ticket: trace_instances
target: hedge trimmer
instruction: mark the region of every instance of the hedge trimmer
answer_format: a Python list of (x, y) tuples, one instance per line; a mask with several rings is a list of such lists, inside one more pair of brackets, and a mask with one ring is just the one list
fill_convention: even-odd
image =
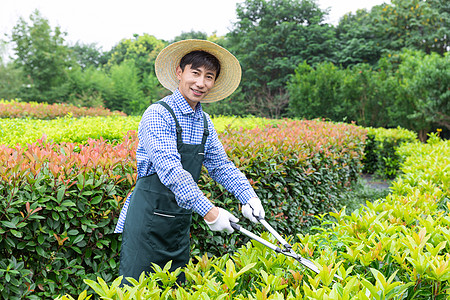
[[(283, 249), (265, 240), (237, 224), (233, 222), (230, 222), (233, 229), (240, 232), (249, 237), (264, 245), (278, 253), (281, 253), (296, 260), (304, 266), (309, 269), (318, 274), (321, 273), (317, 267), (313, 262), (309, 260), (304, 258), (296, 253), (292, 250), (292, 246), (284, 239), (266, 222), (264, 218), (256, 217), (261, 224), (277, 239), (284, 248)], [(334, 273), (334, 277), (340, 280), (343, 279), (339, 276)]]

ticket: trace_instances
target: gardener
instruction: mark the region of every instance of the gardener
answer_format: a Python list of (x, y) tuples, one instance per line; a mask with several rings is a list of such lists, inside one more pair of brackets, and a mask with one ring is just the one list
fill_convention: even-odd
[[(171, 271), (188, 264), (190, 248), (190, 229), (192, 212), (200, 213), (211, 230), (233, 233), (230, 221), (236, 222), (239, 220), (225, 209), (214, 206), (205, 196), (197, 185), (203, 164), (207, 169), (209, 174), (214, 180), (222, 185), (241, 202), (243, 215), (254, 222), (258, 222), (255, 216), (264, 217), (265, 213), (260, 201), (246, 178), (228, 158), (220, 141), (210, 118), (202, 109), (201, 102), (209, 103), (221, 100), (233, 93), (239, 84), (241, 76), (241, 68), (236, 58), (225, 49), (211, 42), (203, 40), (184, 40), (170, 45), (161, 51), (155, 62), (156, 73), (159, 83), (174, 93), (152, 105), (144, 112), (138, 131), (139, 144), (136, 155), (138, 178), (134, 191), (127, 199), (121, 212), (115, 232), (123, 234), (119, 274), (137, 279), (143, 271), (152, 272), (152, 262), (162, 267), (168, 262), (172, 261)], [(185, 281), (183, 272), (179, 278), (179, 282)]]

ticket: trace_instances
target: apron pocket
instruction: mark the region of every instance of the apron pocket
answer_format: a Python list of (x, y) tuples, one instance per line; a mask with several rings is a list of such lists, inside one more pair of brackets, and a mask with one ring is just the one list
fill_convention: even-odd
[(177, 213), (155, 209), (150, 216), (149, 229), (149, 242), (152, 248), (156, 250), (174, 251), (184, 245), (189, 244), (189, 236), (191, 213)]

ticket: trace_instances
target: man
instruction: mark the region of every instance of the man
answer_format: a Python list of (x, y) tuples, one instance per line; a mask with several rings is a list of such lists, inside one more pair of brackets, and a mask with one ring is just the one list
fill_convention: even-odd
[[(236, 222), (239, 220), (225, 209), (216, 207), (204, 196), (197, 184), (203, 164), (206, 167), (210, 176), (238, 198), (242, 206), (242, 214), (254, 222), (258, 222), (255, 217), (264, 217), (265, 213), (260, 201), (246, 178), (228, 158), (219, 140), (210, 117), (202, 111), (201, 102), (211, 102), (218, 101), (232, 94), (239, 84), (241, 76), (241, 68), (236, 58), (225, 49), (211, 42), (202, 40), (184, 40), (170, 45), (161, 51), (155, 62), (156, 74), (161, 84), (174, 93), (151, 106), (144, 113), (138, 129), (139, 142), (136, 156), (137, 162), (138, 180), (131, 196), (127, 199), (121, 212), (115, 232), (123, 232), (119, 274), (137, 279), (143, 271), (152, 272), (152, 262), (162, 267), (168, 262), (172, 260), (172, 271), (187, 264), (189, 259), (190, 243), (189, 236), (192, 212), (200, 213), (211, 230), (233, 233), (230, 221)], [(184, 282), (184, 273), (178, 280)]]

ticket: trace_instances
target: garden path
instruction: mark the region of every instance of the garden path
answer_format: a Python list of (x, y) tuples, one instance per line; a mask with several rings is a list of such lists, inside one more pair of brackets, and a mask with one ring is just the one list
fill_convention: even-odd
[(364, 173), (365, 174), (361, 174), (362, 179), (366, 182), (366, 184), (372, 188), (380, 190), (385, 190), (389, 188), (390, 186), (391, 181), (389, 180), (385, 180), (378, 178), (372, 174), (368, 174)]

